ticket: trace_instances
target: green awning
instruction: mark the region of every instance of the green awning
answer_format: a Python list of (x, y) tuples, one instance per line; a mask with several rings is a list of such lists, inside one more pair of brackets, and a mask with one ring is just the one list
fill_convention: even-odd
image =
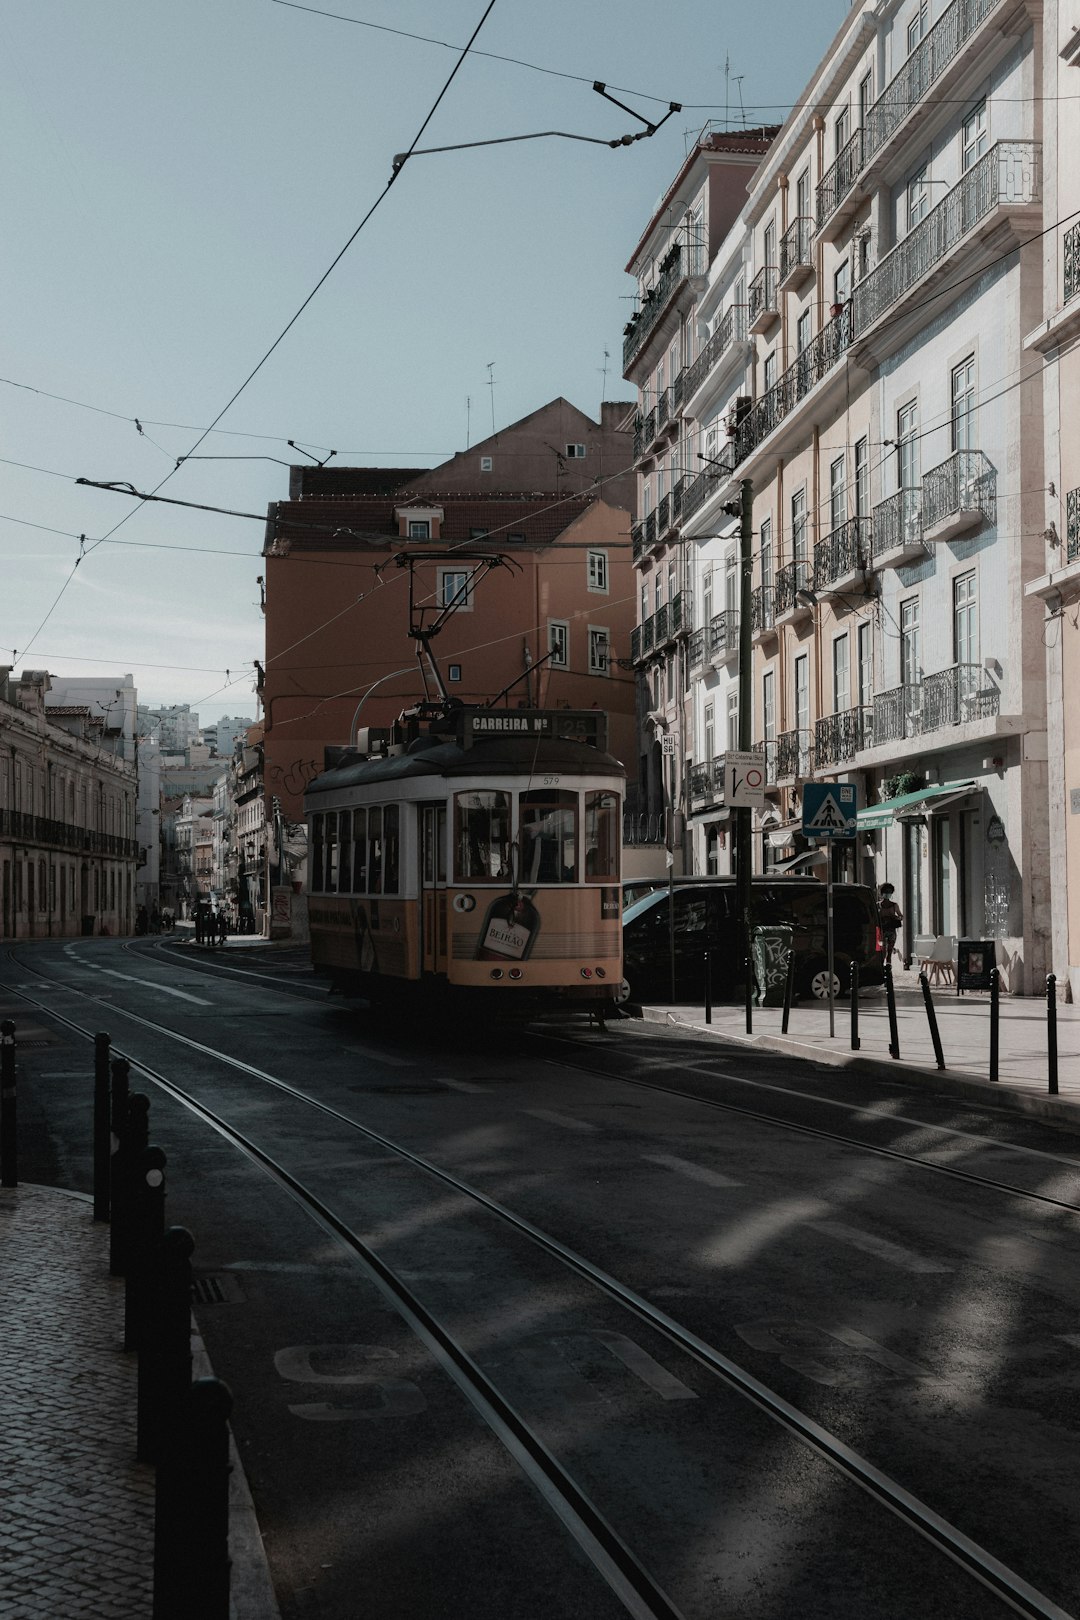
[(896, 819), (903, 818), (905, 812), (915, 815), (924, 802), (930, 803), (945, 794), (958, 797), (975, 789), (977, 785), (972, 779), (925, 786), (915, 791), (867, 807), (857, 813), (857, 829), (861, 832), (884, 828), (893, 824)]

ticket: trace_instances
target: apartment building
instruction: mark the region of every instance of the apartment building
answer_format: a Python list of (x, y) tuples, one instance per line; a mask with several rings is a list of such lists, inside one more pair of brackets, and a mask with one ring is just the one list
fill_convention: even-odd
[[(688, 510), (684, 490), (678, 538), (703, 571), (689, 637), (686, 747), (680, 751), (689, 868), (722, 871), (728, 862), (722, 768), (741, 679), (750, 682), (755, 734), (769, 777), (769, 806), (755, 817), (755, 866), (792, 860), (807, 848), (799, 832), (804, 782), (840, 777), (860, 785), (860, 835), (845, 855), (848, 878), (896, 883), (911, 943), (920, 933), (995, 938), (1010, 989), (1038, 987), (1048, 962), (1049, 871), (1043, 609), (1023, 588), (1043, 564), (1043, 389), (1024, 362), (1024, 340), (1043, 311), (1041, 9), (1005, 0), (867, 0), (852, 7), (789, 118), (755, 168), (740, 216), (714, 255), (695, 307), (697, 369), (681, 381), (690, 457), (704, 457)], [(733, 516), (743, 479), (753, 487), (753, 611), (751, 668), (738, 670), (738, 569)], [(646, 682), (655, 682), (645, 620), (637, 654)]]

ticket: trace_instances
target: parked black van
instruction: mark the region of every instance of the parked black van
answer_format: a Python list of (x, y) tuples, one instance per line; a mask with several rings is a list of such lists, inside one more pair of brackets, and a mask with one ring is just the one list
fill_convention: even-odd
[[(718, 1001), (742, 996), (744, 946), (735, 921), (736, 890), (734, 877), (677, 879), (674, 886), (676, 1001), (701, 1002), (704, 995), (704, 952), (709, 951), (714, 996)], [(815, 879), (763, 876), (752, 879), (753, 921), (759, 924), (782, 923), (792, 926), (795, 957), (795, 994), (824, 998), (828, 996), (826, 884)], [(627, 909), (623, 916), (624, 980), (623, 1001), (671, 1001), (668, 889), (648, 894)], [(861, 986), (882, 984), (884, 955), (874, 890), (867, 886), (843, 883), (833, 885), (834, 925), (834, 994), (846, 993), (850, 986), (852, 961), (858, 961)]]

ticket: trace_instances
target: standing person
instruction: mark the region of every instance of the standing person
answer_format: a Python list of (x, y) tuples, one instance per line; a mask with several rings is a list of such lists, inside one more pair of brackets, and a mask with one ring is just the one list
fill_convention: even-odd
[(885, 964), (891, 964), (896, 943), (898, 929), (904, 919), (899, 907), (893, 899), (894, 887), (891, 883), (885, 883), (880, 886), (879, 913), (885, 950)]
[(156, 900), (153, 904), (150, 916), (150, 931), (156, 935), (161, 933), (161, 916)]
[(223, 907), (218, 913), (217, 923), (218, 927), (218, 940), (221, 945), (227, 944), (228, 930), (228, 920), (226, 912)]

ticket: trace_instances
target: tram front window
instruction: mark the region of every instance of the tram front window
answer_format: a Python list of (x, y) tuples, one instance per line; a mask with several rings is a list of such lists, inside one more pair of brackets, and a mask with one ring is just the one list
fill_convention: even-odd
[(578, 796), (575, 792), (553, 789), (524, 791), (520, 797), (521, 844), (522, 854), (520, 881), (524, 884), (577, 882), (577, 826)]
[(619, 820), (619, 798), (617, 794), (604, 790), (585, 793), (585, 879), (610, 880), (618, 878), (621, 835)]
[(455, 880), (487, 882), (494, 880), (510, 881), (511, 875), (511, 806), (509, 794), (496, 790), (472, 790), (454, 794), (455, 829)]

